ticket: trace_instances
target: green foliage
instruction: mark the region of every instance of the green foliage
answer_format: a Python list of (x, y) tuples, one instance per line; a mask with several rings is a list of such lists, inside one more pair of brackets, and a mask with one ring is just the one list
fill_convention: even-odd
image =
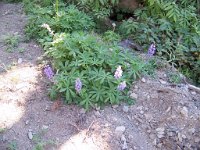
[(17, 142), (14, 140), (10, 142), (9, 143), (7, 147), (8, 150), (17, 150), (18, 148)]
[(151, 42), (156, 42), (157, 54), (160, 56), (165, 60), (166, 60), (174, 66), (179, 67), (183, 69), (190, 68), (188, 69), (195, 73), (192, 76), (195, 82), (199, 83), (200, 77), (200, 62), (199, 64), (200, 56), (200, 20), (196, 10), (197, 1), (187, 1), (177, 2), (169, 0), (165, 1), (161, 0), (145, 0), (145, 7), (142, 8), (135, 11), (135, 17), (138, 19), (130, 19), (123, 21), (119, 28), (119, 32), (122, 36), (131, 38), (137, 43), (141, 45), (146, 51)]
[(33, 38), (40, 39), (39, 42), (43, 43), (47, 41), (51, 41), (52, 37), (45, 28), (42, 27), (43, 24), (47, 24), (50, 26), (51, 30), (57, 33), (58, 32), (71, 32), (81, 30), (89, 31), (90, 30), (94, 27), (94, 23), (91, 17), (90, 17), (86, 14), (78, 10), (74, 5), (71, 5), (67, 7), (61, 7), (58, 13), (56, 13), (56, 10), (51, 6), (42, 8), (38, 7), (34, 8), (30, 16), (29, 22), (26, 28), (26, 33), (29, 38)]
[(43, 137), (47, 131), (46, 129), (43, 129), (41, 130), (36, 134), (33, 136), (33, 142), (35, 145), (33, 149), (34, 150), (45, 150), (45, 146), (49, 146), (54, 147), (56, 145), (54, 141), (50, 140), (45, 141), (43, 138)]
[(118, 34), (113, 31), (106, 31), (103, 36), (103, 40), (106, 42), (109, 42), (118, 44), (119, 43), (121, 38), (119, 34)]
[(71, 0), (70, 2), (68, 1), (66, 2), (71, 3), (75, 3), (79, 8), (92, 15), (98, 18), (98, 19), (108, 17), (110, 15), (112, 11), (114, 6), (119, 3), (119, 0)]
[(169, 81), (172, 83), (178, 84), (181, 83), (181, 78), (179, 73), (175, 72), (170, 72), (169, 74), (168, 72)]
[(5, 132), (6, 130), (6, 128), (0, 128), (0, 134)]
[(9, 52), (13, 52), (16, 47), (18, 46), (19, 42), (19, 35), (10, 35), (6, 37), (5, 36), (4, 42), (6, 46), (6, 51)]
[[(144, 65), (141, 60), (137, 58), (132, 56), (128, 53), (122, 53), (119, 47), (114, 45), (107, 44), (100, 39), (97, 35), (89, 34), (82, 32), (74, 32), (76, 33), (68, 34), (63, 33), (59, 34), (56, 34), (52, 43), (52, 46), (48, 52), (47, 50), (48, 55), (53, 58), (53, 66), (57, 69), (57, 74), (55, 78), (55, 83), (51, 91), (51, 95), (55, 96), (56, 92), (58, 96), (59, 92), (65, 95), (65, 103), (76, 103), (82, 106), (88, 110), (90, 107), (94, 107), (97, 105), (101, 106), (111, 102), (111, 104), (118, 103), (128, 97), (124, 96), (127, 91), (118, 91), (117, 87), (121, 82), (125, 81), (129, 85), (133, 79), (136, 79), (140, 74)], [(121, 64), (123, 71), (123, 77), (117, 80), (113, 77), (114, 73), (116, 69)], [(83, 85), (81, 93), (77, 93), (75, 90), (75, 80), (79, 77)]]

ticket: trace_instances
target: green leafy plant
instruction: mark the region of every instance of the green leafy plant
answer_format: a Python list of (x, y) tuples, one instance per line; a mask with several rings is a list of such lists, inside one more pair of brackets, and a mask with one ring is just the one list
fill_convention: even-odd
[(106, 42), (109, 42), (118, 44), (119, 43), (121, 39), (120, 35), (116, 33), (113, 31), (106, 31), (103, 36), (103, 40)]
[(7, 147), (8, 150), (17, 150), (18, 148), (17, 142), (14, 140), (10, 142), (9, 143)]
[(86, 14), (78, 10), (74, 5), (71, 5), (67, 7), (62, 7), (60, 8), (58, 13), (56, 13), (57, 9), (56, 10), (52, 7), (41, 8), (37, 7), (33, 9), (32, 14), (30, 17), (29, 22), (26, 28), (26, 35), (30, 38), (34, 38), (39, 39), (39, 42), (42, 43), (48, 42), (52, 40), (52, 34), (47, 33), (50, 32), (43, 27), (42, 26), (43, 24), (47, 24), (52, 31), (57, 32), (70, 32), (82, 30), (88, 31), (92, 29), (94, 27), (94, 23), (91, 17), (90, 17)]
[(6, 46), (7, 46), (6, 51), (11, 52), (13, 52), (16, 47), (18, 46), (19, 42), (19, 36), (17, 35), (10, 35), (6, 37), (5, 36), (4, 42)]
[(25, 52), (25, 48), (18, 48), (18, 50), (20, 53), (24, 53)]
[(200, 68), (199, 60), (200, 58), (200, 21), (199, 17), (197, 13), (197, 5), (198, 1), (179, 1), (175, 2), (170, 0), (165, 1), (161, 0), (145, 0), (144, 7), (136, 10), (135, 13), (135, 19), (132, 18), (127, 20), (124, 20), (120, 26), (118, 32), (124, 37), (133, 39), (134, 41), (142, 46), (144, 50), (147, 50), (149, 46), (152, 42), (156, 43), (157, 54), (164, 60), (165, 60), (172, 65), (178, 68), (186, 69), (187, 68), (195, 73), (191, 77), (198, 85), (200, 78), (200, 73), (198, 68)]
[(119, 3), (119, 0), (73, 0), (69, 1), (66, 2), (70, 3), (73, 3), (77, 5), (80, 9), (85, 11), (86, 12), (99, 19), (101, 18), (105, 18), (107, 17), (112, 13), (113, 7)]
[[(116, 44), (111, 45), (103, 42), (101, 38), (95, 35), (89, 34), (82, 32), (77, 32), (70, 34), (56, 34), (53, 41), (50, 50), (46, 52), (49, 56), (53, 58), (53, 65), (57, 71), (57, 74), (54, 79), (54, 83), (50, 96), (60, 95), (60, 93), (64, 94), (66, 104), (67, 103), (74, 103), (78, 104), (82, 106), (87, 110), (91, 107), (95, 107), (97, 105), (102, 106), (108, 103), (112, 104), (119, 103), (120, 101), (129, 98), (125, 94), (128, 90), (121, 91), (118, 89), (120, 84), (127, 84), (127, 89), (130, 84), (132, 80), (136, 79), (140, 74), (144, 65), (141, 60), (126, 52), (122, 53), (119, 46), (115, 45)], [(120, 79), (116, 79), (114, 76), (115, 71), (120, 65), (123, 71), (123, 75)], [(76, 84), (79, 80), (81, 88), (80, 92), (76, 90)]]
[(4, 133), (6, 130), (6, 128), (0, 128), (0, 133)]
[(45, 146), (51, 146), (52, 147), (56, 145), (54, 141), (50, 140), (44, 140), (43, 138), (44, 134), (48, 131), (46, 129), (42, 129), (42, 130), (38, 132), (38, 133), (33, 136), (33, 141), (35, 145), (33, 149), (34, 150), (45, 150)]
[(178, 84), (181, 83), (181, 78), (179, 73), (175, 72), (170, 72), (169, 74), (168, 72), (169, 81), (172, 83)]

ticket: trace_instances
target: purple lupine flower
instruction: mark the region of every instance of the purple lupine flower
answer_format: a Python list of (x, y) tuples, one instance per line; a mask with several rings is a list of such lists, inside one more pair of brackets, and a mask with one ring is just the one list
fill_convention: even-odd
[(126, 87), (126, 82), (124, 81), (120, 83), (117, 88), (119, 91), (123, 91)]
[(156, 47), (154, 43), (152, 43), (148, 49), (148, 56), (153, 56), (154, 55), (156, 51)]
[(118, 66), (118, 67), (115, 72), (114, 76), (117, 80), (118, 79), (122, 77), (123, 70), (122, 72), (121, 66)]
[(81, 78), (77, 78), (75, 82), (75, 91), (76, 89), (77, 93), (81, 93), (80, 92), (82, 88), (82, 83), (80, 79)]
[(54, 74), (53, 70), (52, 69), (48, 64), (44, 69), (44, 72), (45, 74), (48, 78), (49, 79), (51, 80), (53, 78)]

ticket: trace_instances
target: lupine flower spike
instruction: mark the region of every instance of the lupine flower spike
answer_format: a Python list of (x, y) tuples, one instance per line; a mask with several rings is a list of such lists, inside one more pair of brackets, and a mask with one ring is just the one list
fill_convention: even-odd
[(152, 43), (149, 48), (148, 51), (148, 56), (153, 56), (155, 54), (156, 50), (156, 48), (155, 43)]
[(47, 78), (51, 80), (53, 78), (54, 74), (54, 73), (52, 69), (48, 64), (44, 69), (44, 72), (47, 77)]
[(49, 25), (48, 24), (45, 24), (41, 25), (41, 27), (46, 28), (49, 32), (51, 35), (55, 35), (54, 34)]
[(114, 76), (117, 80), (118, 79), (122, 77), (123, 70), (122, 72), (121, 66), (118, 66), (118, 67), (115, 72)]
[(77, 78), (75, 82), (75, 89), (77, 93), (81, 93), (80, 92), (82, 88), (82, 83), (80, 79), (81, 78)]
[(126, 82), (124, 81), (120, 83), (117, 88), (119, 91), (123, 91), (126, 87)]

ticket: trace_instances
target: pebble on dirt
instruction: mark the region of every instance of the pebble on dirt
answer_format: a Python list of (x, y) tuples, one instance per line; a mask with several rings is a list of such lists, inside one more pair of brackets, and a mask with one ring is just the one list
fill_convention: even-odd
[(145, 80), (147, 79), (143, 78), (140, 80), (144, 83), (147, 81)]
[(120, 136), (124, 133), (126, 128), (124, 127), (126, 126), (117, 126), (115, 130), (116, 135)]
[(33, 135), (31, 131), (29, 131), (28, 133), (28, 137), (31, 141), (33, 139)]
[(139, 96), (135, 93), (131, 93), (130, 96), (132, 99), (137, 99), (138, 97)]
[(127, 106), (123, 106), (123, 112), (127, 113), (129, 111), (129, 107)]
[(188, 116), (188, 111), (187, 107), (184, 106), (180, 112), (186, 119)]

